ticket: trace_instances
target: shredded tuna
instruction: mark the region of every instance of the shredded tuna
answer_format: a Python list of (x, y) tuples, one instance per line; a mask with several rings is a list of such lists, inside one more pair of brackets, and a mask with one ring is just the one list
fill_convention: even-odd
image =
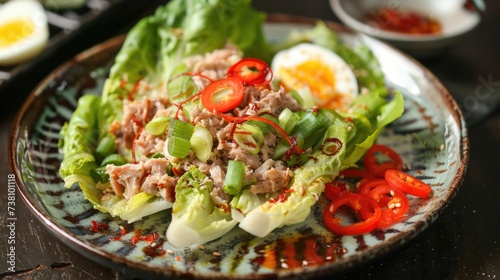
[(110, 177), (110, 183), (116, 195), (129, 199), (135, 194), (139, 191), (142, 179), (144, 175), (144, 168), (142, 162), (139, 162), (135, 164), (127, 164), (120, 166), (111, 165), (107, 165), (106, 171)]
[(168, 161), (163, 158), (158, 159), (149, 159), (144, 162), (140, 161), (136, 163), (131, 163), (120, 166), (109, 165), (105, 168), (110, 177), (110, 183), (116, 195), (129, 199), (136, 194), (140, 192), (144, 192), (156, 195), (160, 195), (168, 201), (173, 201), (175, 197), (173, 193), (177, 180), (171, 177), (167, 174), (167, 169)]
[[(119, 152), (129, 152), (133, 142), (136, 153), (141, 155), (137, 163), (120, 166), (108, 166), (107, 171), (110, 177), (112, 192), (127, 199), (141, 191), (156, 195), (160, 195), (169, 201), (173, 201), (176, 178), (191, 166), (195, 166), (213, 181), (212, 199), (218, 207), (228, 209), (229, 195), (222, 190), (229, 160), (238, 160), (244, 162), (247, 168), (244, 184), (251, 184), (250, 189), (255, 194), (277, 192), (287, 185), (293, 173), (280, 161), (274, 161), (272, 157), (279, 135), (272, 129), (264, 135), (264, 140), (259, 153), (253, 155), (233, 141), (232, 133), (235, 123), (227, 121), (219, 115), (208, 111), (201, 106), (193, 106), (186, 112), (160, 98), (156, 100), (144, 99), (135, 101), (125, 101), (123, 118), (120, 122), (115, 121), (111, 127), (110, 132), (116, 135), (119, 143)], [(200, 124), (209, 130), (212, 136), (213, 146), (210, 157), (206, 162), (201, 162), (191, 150), (183, 160), (168, 154), (168, 138), (166, 134), (155, 136), (144, 130), (136, 137), (142, 127), (155, 117), (164, 115), (170, 116), (177, 115), (181, 120), (195, 124)], [(240, 117), (249, 116), (259, 116), (266, 114), (277, 116), (286, 108), (295, 111), (303, 109), (283, 87), (275, 91), (265, 87), (246, 86), (243, 102), (230, 113)], [(200, 74), (192, 77), (199, 91), (203, 90), (211, 81), (225, 77), (229, 67), (241, 59), (242, 54), (236, 47), (228, 45), (226, 48), (209, 53), (188, 58), (185, 62), (190, 72)], [(165, 172), (167, 164), (173, 164), (177, 176), (171, 177)], [(166, 157), (161, 159), (148, 159), (153, 153), (160, 153)]]
[(287, 185), (292, 173), (289, 169), (280, 162), (276, 162), (271, 159), (267, 159), (261, 166), (255, 170), (251, 176), (251, 178), (256, 180), (256, 183), (251, 186), (250, 191), (255, 194), (264, 193), (275, 192), (280, 190)]
[(152, 101), (146, 98), (141, 100), (127, 101), (124, 102), (124, 114), (120, 129), (114, 127), (113, 131), (115, 135), (119, 136), (118, 141), (119, 146), (130, 149), (132, 147), (132, 143), (135, 137), (136, 133), (150, 121), (159, 109), (163, 109), (163, 104), (158, 101)]
[[(224, 49), (216, 50), (210, 53), (203, 55), (199, 55), (188, 58), (185, 62), (188, 68), (192, 69), (191, 72), (198, 73), (203, 75), (213, 80), (221, 79), (225, 76), (228, 68), (235, 63), (241, 59), (242, 53), (233, 45), (227, 45)], [(209, 80), (205, 79), (201, 77), (195, 76), (193, 79), (198, 87), (203, 88), (209, 84)]]

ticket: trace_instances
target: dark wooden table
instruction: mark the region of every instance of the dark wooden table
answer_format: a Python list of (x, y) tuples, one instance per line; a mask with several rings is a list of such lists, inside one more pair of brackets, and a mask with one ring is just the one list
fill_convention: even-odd
[[(500, 4), (497, 0), (486, 1), (487, 10), (479, 27), (465, 40), (438, 58), (421, 62), (433, 72), (453, 94), (462, 108), (468, 124), (471, 149), (469, 167), (462, 185), (454, 198), (436, 221), (416, 238), (401, 248), (366, 265), (338, 276), (340, 279), (500, 279), (500, 186), (499, 182), (500, 152), (500, 112), (498, 108), (500, 97)], [(17, 111), (27, 94), (39, 80), (59, 64), (58, 60), (68, 57), (120, 31), (107, 29), (107, 34), (99, 36), (92, 32), (84, 32), (67, 45), (51, 63), (44, 65), (15, 85), (1, 91), (0, 110), (0, 279), (4, 276), (8, 279), (26, 278), (37, 279), (128, 279), (127, 275), (121, 275), (87, 259), (65, 246), (61, 241), (54, 238), (26, 207), (18, 194), (15, 209), (17, 218), (15, 235), (16, 239), (16, 273), (8, 274), (6, 261), (8, 249), (7, 205), (7, 190), (10, 171), (7, 159), (7, 147), (11, 126)], [(327, 20), (338, 21), (330, 9), (327, 1), (302, 1), (278, 0), (270, 1), (256, 0), (255, 5), (259, 10), (321, 18)], [(125, 25), (131, 21), (123, 19)]]

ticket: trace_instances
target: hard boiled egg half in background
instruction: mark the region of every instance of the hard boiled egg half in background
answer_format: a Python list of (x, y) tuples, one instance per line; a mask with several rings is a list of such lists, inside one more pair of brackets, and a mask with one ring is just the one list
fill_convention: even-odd
[(28, 60), (39, 54), (44, 48), (48, 40), (49, 34), (46, 14), (42, 6), (38, 1), (32, 0), (12, 0), (0, 6), (0, 66), (11, 66)]
[(287, 89), (296, 91), (302, 96), (309, 94), (311, 95), (315, 106), (336, 109), (344, 109), (358, 94), (358, 87), (356, 78), (353, 72), (349, 66), (343, 59), (333, 52), (321, 46), (308, 43), (302, 43), (289, 49), (278, 52), (274, 58), (271, 66), (274, 76), (278, 78)]

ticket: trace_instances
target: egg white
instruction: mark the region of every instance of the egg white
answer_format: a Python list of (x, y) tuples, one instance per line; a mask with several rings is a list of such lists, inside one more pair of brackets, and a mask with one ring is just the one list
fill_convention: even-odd
[(23, 39), (6, 46), (0, 47), (0, 66), (8, 66), (17, 64), (28, 60), (36, 56), (44, 49), (49, 37), (47, 18), (44, 10), (41, 4), (35, 0), (14, 0), (0, 6), (0, 26), (10, 21), (18, 19), (24, 19), (30, 21), (33, 26), (33, 32)]
[[(294, 88), (294, 81), (290, 81), (284, 74), (284, 69), (293, 69), (306, 62), (315, 61), (320, 62), (322, 67), (328, 67), (333, 75), (334, 85), (327, 85), (334, 88), (332, 94), (343, 100), (339, 106), (343, 107), (358, 95), (358, 85), (355, 75), (347, 63), (342, 58), (332, 51), (318, 45), (307, 43), (302, 43), (291, 48), (278, 52), (273, 59), (271, 66), (274, 75), (289, 89), (299, 91), (310, 90), (313, 99), (316, 106), (328, 106), (328, 101), (321, 95), (325, 96), (324, 93), (315, 92), (309, 88)], [(318, 81), (319, 84), (324, 81)], [(311, 73), (312, 77), (315, 74)]]

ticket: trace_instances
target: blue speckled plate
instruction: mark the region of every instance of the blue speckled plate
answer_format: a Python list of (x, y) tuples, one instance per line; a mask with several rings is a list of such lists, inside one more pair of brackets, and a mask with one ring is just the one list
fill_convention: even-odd
[[(264, 238), (256, 238), (237, 228), (221, 238), (203, 245), (180, 249), (172, 247), (163, 237), (171, 217), (169, 211), (160, 212), (132, 225), (94, 210), (77, 187), (65, 189), (57, 171), (62, 158), (57, 147), (59, 130), (75, 109), (77, 97), (83, 94), (99, 94), (108, 69), (124, 38), (115, 38), (84, 53), (62, 66), (41, 83), (24, 104), (15, 122), (10, 144), (10, 161), (17, 178), (20, 193), (32, 211), (51, 231), (73, 249), (90, 258), (124, 273), (149, 279), (170, 276), (183, 278), (277, 278), (298, 275), (302, 278), (314, 278), (345, 270), (353, 266), (382, 255), (413, 238), (435, 220), (457, 190), (466, 168), (469, 146), (464, 122), (457, 105), (448, 92), (434, 76), (415, 61), (386, 45), (362, 35), (350, 33), (338, 25), (328, 25), (340, 33), (343, 39), (354, 44), (365, 43), (381, 61), (388, 86), (402, 91), (406, 102), (404, 115), (382, 133), (377, 141), (395, 149), (403, 158), (407, 171), (431, 185), (433, 189), (433, 196), (426, 200), (411, 198), (411, 208), (405, 220), (383, 231), (378, 230), (366, 235), (341, 237), (333, 235), (322, 224), (322, 212), (327, 202), (322, 198), (304, 223), (279, 229)], [(272, 39), (284, 38), (292, 28), (304, 29), (312, 25), (314, 20), (278, 15), (270, 16), (265, 32)], [(134, 242), (134, 236), (151, 235), (157, 232), (154, 244), (144, 241)], [(108, 224), (109, 228), (95, 232), (91, 230), (92, 220)], [(122, 236), (122, 228), (126, 234)]]

